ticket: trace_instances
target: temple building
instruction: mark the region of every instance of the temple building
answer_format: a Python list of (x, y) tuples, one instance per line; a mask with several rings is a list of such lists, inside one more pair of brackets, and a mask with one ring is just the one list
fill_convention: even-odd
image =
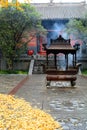
[[(38, 34), (35, 38), (34, 42), (37, 42), (32, 44), (34, 44), (33, 48), (34, 48), (35, 53), (44, 54), (45, 54), (45, 50), (44, 52), (42, 44), (47, 43), (47, 46), (49, 46), (51, 42), (49, 41), (52, 39), (56, 39), (60, 34), (65, 39), (69, 39), (70, 37), (71, 41), (71, 43), (72, 47), (75, 43), (79, 43), (81, 46), (78, 56), (80, 53), (80, 59), (83, 54), (85, 56), (83, 56), (84, 58), (87, 54), (87, 46), (83, 43), (84, 42), (80, 40), (82, 39), (75, 38), (77, 37), (70, 35), (72, 36), (68, 36), (66, 32), (65, 33), (66, 25), (69, 21), (71, 19), (81, 19), (85, 17), (85, 13), (87, 12), (87, 5), (85, 1), (81, 2), (73, 3), (75, 2), (71, 3), (53, 3), (52, 1), (49, 3), (32, 3), (32, 4), (36, 9), (36, 10), (40, 15), (41, 13), (41, 18), (43, 27), (47, 30), (47, 36), (38, 36)], [(29, 48), (32, 49), (32, 46)], [(85, 61), (85, 58), (84, 59)]]

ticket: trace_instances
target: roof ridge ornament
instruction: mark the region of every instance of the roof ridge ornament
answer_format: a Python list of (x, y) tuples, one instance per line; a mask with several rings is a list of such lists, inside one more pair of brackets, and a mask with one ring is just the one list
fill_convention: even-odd
[(50, 7), (51, 6), (55, 3), (53, 1), (55, 0), (50, 0), (49, 3)]
[(53, 0), (50, 0), (51, 5), (53, 2)]

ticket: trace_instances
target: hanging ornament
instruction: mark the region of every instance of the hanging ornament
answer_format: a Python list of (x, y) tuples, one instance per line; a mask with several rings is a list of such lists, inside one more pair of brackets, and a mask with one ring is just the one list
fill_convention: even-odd
[(29, 55), (29, 56), (34, 54), (34, 51), (32, 50), (28, 50), (27, 54)]

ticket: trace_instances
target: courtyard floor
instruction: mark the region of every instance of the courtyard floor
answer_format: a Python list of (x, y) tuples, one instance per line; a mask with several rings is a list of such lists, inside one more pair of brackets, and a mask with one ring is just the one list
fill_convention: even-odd
[(87, 77), (79, 75), (78, 74), (76, 86), (74, 87), (55, 87), (47, 88), (46, 86), (45, 79), (46, 75), (42, 74), (34, 74), (29, 76), (25, 75), (0, 75), (0, 93), (9, 94), (13, 94), (18, 97), (23, 98), (27, 101), (30, 102), (33, 107), (37, 107), (52, 115), (52, 117), (60, 123), (64, 129), (65, 130), (87, 130)]

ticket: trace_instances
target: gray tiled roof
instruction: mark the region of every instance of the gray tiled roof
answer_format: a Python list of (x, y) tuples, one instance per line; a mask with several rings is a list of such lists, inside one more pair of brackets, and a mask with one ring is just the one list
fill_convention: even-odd
[(50, 3), (45, 4), (47, 3), (43, 4), (45, 3), (41, 4), (33, 4), (35, 7), (38, 13), (39, 12), (41, 14), (41, 18), (44, 19), (65, 19), (63, 18), (67, 19), (68, 17), (68, 19), (73, 18), (81, 18), (85, 16), (85, 12), (87, 12), (86, 9), (87, 11), (87, 5), (83, 3), (76, 3), (72, 4), (68, 3), (70, 4), (66, 3), (65, 4), (61, 3), (57, 4), (59, 3), (48, 4)]

